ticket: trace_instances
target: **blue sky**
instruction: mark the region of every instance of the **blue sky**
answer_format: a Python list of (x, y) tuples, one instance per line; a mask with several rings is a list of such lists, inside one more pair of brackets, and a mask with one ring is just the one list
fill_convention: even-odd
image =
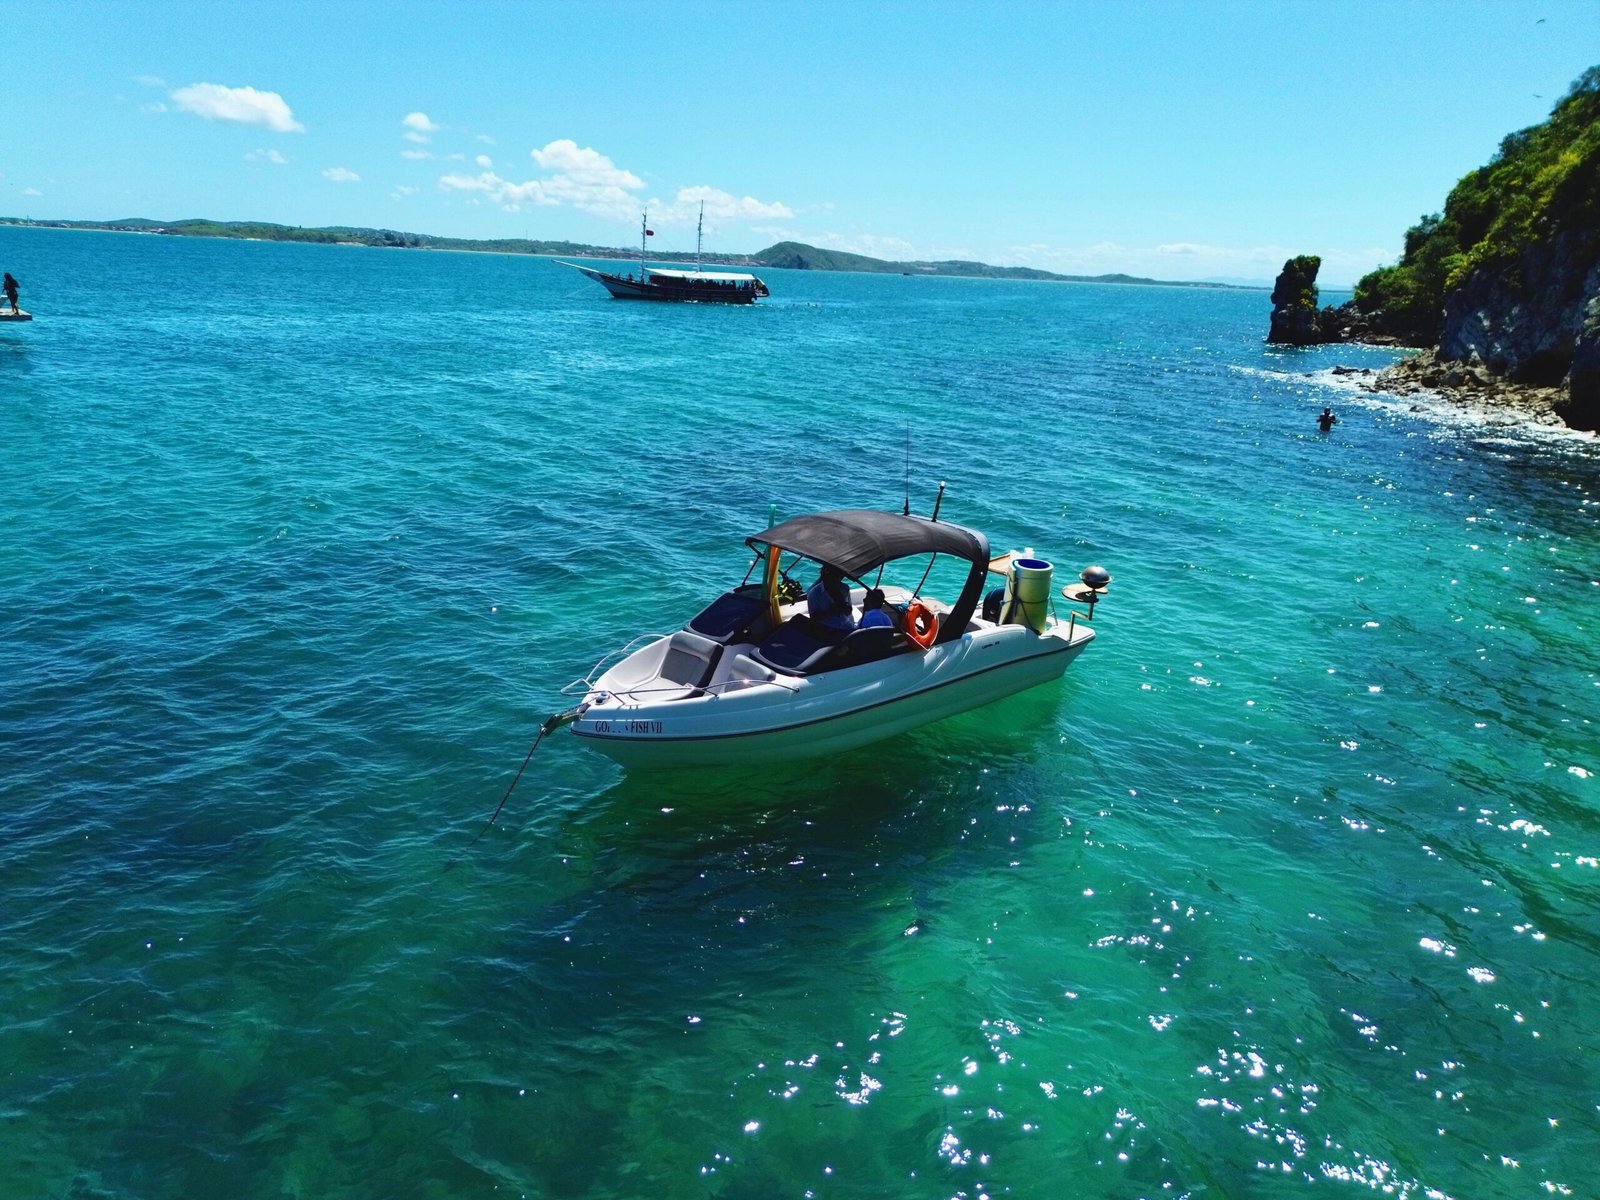
[(529, 237), (629, 246), (648, 206), (657, 250), (693, 249), (695, 214), (705, 200), (708, 248), (739, 252), (788, 239), (896, 259), (966, 258), (1073, 273), (1120, 271), (1169, 279), (1270, 279), (1290, 254), (1322, 254), (1324, 285), (1344, 284), (1398, 255), (1403, 233), (1510, 132), (1538, 122), (1582, 71), (1600, 62), (1600, 2), (1505, 3), (1056, 3), (527, 0), (342, 2), (0, 0), (0, 50), (7, 77), (0, 129), (0, 216), (255, 220), (301, 225), (361, 225), (466, 237)]

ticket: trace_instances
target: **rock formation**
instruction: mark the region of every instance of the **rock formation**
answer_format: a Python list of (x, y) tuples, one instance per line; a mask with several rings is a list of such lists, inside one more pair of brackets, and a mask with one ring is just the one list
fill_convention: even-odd
[(1267, 340), (1269, 344), (1310, 345), (1320, 342), (1317, 277), (1321, 261), (1320, 256), (1302, 255), (1287, 261), (1276, 281), (1271, 297), (1273, 306)]
[(1302, 346), (1331, 343), (1356, 342), (1383, 345), (1401, 345), (1396, 337), (1377, 326), (1369, 316), (1357, 309), (1353, 302), (1318, 308), (1319, 292), (1315, 281), (1321, 261), (1319, 256), (1303, 255), (1287, 261), (1275, 284), (1271, 298), (1273, 305), (1267, 343)]

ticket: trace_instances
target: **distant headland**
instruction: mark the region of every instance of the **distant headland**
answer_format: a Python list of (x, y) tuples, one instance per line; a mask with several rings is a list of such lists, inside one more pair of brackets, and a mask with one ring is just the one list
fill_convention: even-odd
[(1442, 212), (1427, 216), (1406, 232), (1400, 262), (1374, 270), (1356, 283), (1350, 303), (1319, 309), (1316, 282), (1320, 258), (1306, 254), (1287, 261), (1274, 289), (1269, 342), (1297, 345), (1352, 341), (1415, 346), (1423, 351), (1374, 378), (1371, 389), (1407, 394), (1425, 388), (1462, 403), (1485, 403), (1538, 416), (1547, 412), (1573, 429), (1600, 431), (1600, 69), (1597, 65), (1575, 82), (1544, 123), (1507, 135), (1488, 164), (1466, 174), (1447, 195)]
[[(560, 241), (520, 239), (465, 239), (361, 227), (302, 227), (260, 222), (223, 222), (204, 219), (165, 221), (137, 218), (102, 221), (47, 220), (0, 218), (0, 226), (106, 231), (158, 235), (364, 246), (382, 248), (618, 259), (637, 259), (636, 250)], [(963, 260), (896, 262), (786, 241), (750, 255), (703, 253), (702, 261), (713, 265), (928, 276), (1031, 280), (1230, 290), (1240, 290), (1237, 285), (1209, 282), (1167, 281), (1118, 273), (1095, 275), (1069, 275), (1022, 267), (1003, 267)], [(693, 261), (693, 256), (683, 253), (651, 253), (651, 261)]]

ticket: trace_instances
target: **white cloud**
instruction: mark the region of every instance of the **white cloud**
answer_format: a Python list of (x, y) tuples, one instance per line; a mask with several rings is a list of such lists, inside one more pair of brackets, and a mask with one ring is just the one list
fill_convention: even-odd
[(133, 77), (133, 81), (144, 86), (156, 88), (166, 88), (167, 84), (165, 80), (156, 76), (147, 74), (144, 74)]
[(561, 201), (547, 196), (542, 181), (533, 181), (517, 184), (500, 177), (492, 171), (485, 171), (476, 176), (449, 174), (439, 177), (438, 187), (441, 191), (479, 193), (493, 202), (506, 206), (524, 203), (546, 206), (555, 206)]
[(643, 180), (592, 148), (580, 148), (571, 139), (559, 139), (531, 152), (532, 159), (550, 175), (516, 184), (487, 169), (475, 176), (452, 174), (441, 177), (438, 184), (440, 190), (483, 193), (484, 197), (500, 205), (570, 206), (583, 211), (614, 218), (629, 218), (638, 211), (639, 201), (632, 193), (645, 187)]
[(662, 223), (686, 222), (698, 219), (703, 202), (707, 222), (724, 222), (748, 220), (786, 220), (794, 218), (795, 212), (783, 203), (766, 203), (749, 196), (737, 197), (724, 191), (706, 186), (681, 188), (672, 202), (651, 199), (650, 208), (653, 217), (659, 212)]
[(420, 190), (416, 187), (407, 185), (398, 185), (391, 194), (391, 199), (400, 200), (416, 194)]
[(24, 188), (22, 194), (26, 196), (35, 197), (40, 197), (45, 194), (41, 191), (32, 187)]
[(140, 111), (145, 113), (156, 114), (167, 112), (167, 107), (163, 102), (155, 101), (140, 106)]
[(434, 122), (424, 112), (414, 111), (404, 117), (401, 123), (406, 127), (406, 132), (402, 135), (406, 140), (418, 144), (427, 144), (432, 140), (431, 135), (441, 130), (442, 126)]
[(544, 148), (531, 151), (531, 156), (540, 168), (602, 184), (612, 184), (632, 188), (642, 187), (644, 183), (631, 173), (618, 167), (606, 156), (589, 147), (579, 148), (572, 139), (558, 139), (547, 144)]
[(198, 83), (173, 91), (169, 96), (179, 108), (207, 119), (261, 125), (279, 132), (303, 132), (305, 128), (294, 119), (291, 109), (278, 93), (258, 90), (252, 87), (231, 88), (209, 83)]
[(766, 203), (749, 196), (740, 197), (706, 186), (682, 188), (672, 200), (641, 200), (644, 180), (591, 147), (579, 147), (572, 139), (558, 139), (529, 154), (546, 175), (519, 183), (505, 179), (492, 170), (492, 162), (486, 154), (477, 157), (480, 174), (446, 174), (437, 181), (440, 191), (472, 193), (507, 208), (515, 205), (566, 206), (607, 218), (633, 221), (643, 206), (649, 209), (652, 222), (689, 224), (697, 219), (702, 201), (709, 223), (759, 219), (792, 219), (795, 213), (782, 203)]
[(260, 149), (247, 153), (244, 157), (246, 161), (262, 161), (280, 165), (286, 164), (288, 160), (276, 149)]
[(429, 151), (417, 149), (406, 149), (401, 151), (401, 157), (408, 160), (425, 160), (433, 158), (433, 154)]
[(335, 183), (346, 183), (359, 182), (361, 178), (359, 174), (341, 166), (326, 169), (322, 173), (323, 177)]
[(496, 141), (491, 135), (480, 133), (475, 136), (475, 140), (481, 143), (489, 145), (497, 145)]

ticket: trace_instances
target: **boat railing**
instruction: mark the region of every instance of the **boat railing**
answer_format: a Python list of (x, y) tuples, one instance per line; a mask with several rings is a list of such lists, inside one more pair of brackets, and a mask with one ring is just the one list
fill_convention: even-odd
[[(695, 687), (680, 684), (658, 677), (623, 689), (606, 693), (612, 698), (628, 704), (640, 705), (667, 699), (719, 698), (729, 693), (778, 682), (778, 679), (730, 678)], [(576, 695), (584, 693), (583, 681), (578, 681), (568, 687), (576, 689), (566, 693)]]
[[(727, 693), (777, 681), (772, 672), (764, 672), (754, 676), (738, 674), (692, 687), (660, 676), (653, 677), (610, 693), (613, 697), (645, 703), (653, 699), (669, 697), (703, 696), (715, 698)], [(563, 686), (560, 691), (563, 695), (582, 696), (594, 691), (598, 679), (615, 664), (625, 659), (641, 646), (672, 635), (661, 633), (645, 633), (637, 636), (624, 646), (601, 657), (586, 675)]]
[(611, 651), (601, 657), (586, 675), (563, 686), (560, 690), (562, 695), (581, 695), (593, 690), (595, 680), (612, 666), (626, 658), (643, 644), (653, 642), (670, 635), (656, 632), (638, 635), (622, 647)]

